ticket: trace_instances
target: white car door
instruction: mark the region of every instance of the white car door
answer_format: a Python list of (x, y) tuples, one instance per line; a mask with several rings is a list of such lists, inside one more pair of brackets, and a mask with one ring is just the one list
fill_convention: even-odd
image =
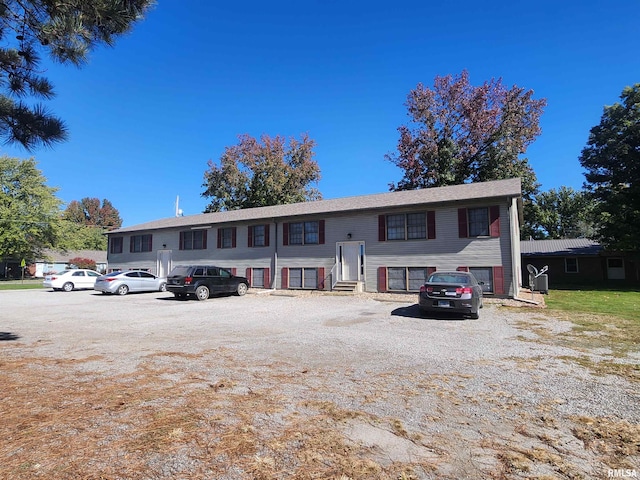
[(89, 288), (87, 282), (88, 278), (83, 270), (79, 270), (72, 273), (71, 280), (73, 284), (75, 289), (84, 289)]

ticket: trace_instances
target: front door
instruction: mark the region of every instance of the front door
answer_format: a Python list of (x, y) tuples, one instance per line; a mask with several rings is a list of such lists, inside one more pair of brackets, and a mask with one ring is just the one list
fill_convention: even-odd
[(607, 260), (607, 278), (610, 280), (625, 280), (625, 275), (624, 262), (623, 258), (609, 257)]
[(364, 273), (364, 242), (337, 242), (338, 281), (359, 281), (363, 279)]
[(172, 252), (171, 250), (158, 250), (157, 255), (157, 276), (166, 278), (170, 272), (171, 268), (171, 264)]

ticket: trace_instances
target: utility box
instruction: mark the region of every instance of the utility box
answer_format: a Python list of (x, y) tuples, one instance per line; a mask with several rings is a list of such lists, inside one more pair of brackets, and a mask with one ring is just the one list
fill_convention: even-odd
[(548, 275), (546, 274), (541, 274), (539, 275), (533, 279), (534, 281), (534, 286), (533, 290), (538, 291), (542, 293), (547, 294), (549, 289), (548, 282)]

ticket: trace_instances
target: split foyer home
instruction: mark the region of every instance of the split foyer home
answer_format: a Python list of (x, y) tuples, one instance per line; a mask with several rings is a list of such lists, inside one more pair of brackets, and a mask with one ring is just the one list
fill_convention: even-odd
[(297, 289), (333, 289), (348, 283), (357, 291), (380, 292), (418, 291), (428, 273), (437, 270), (469, 270), (482, 282), (485, 293), (500, 296), (516, 296), (521, 282), (521, 268), (519, 230), (522, 209), (520, 179), (503, 180), (408, 191), (403, 191), (169, 218), (108, 231), (108, 270), (143, 269), (165, 277), (175, 265), (200, 264), (216, 265), (248, 278), (252, 288)]

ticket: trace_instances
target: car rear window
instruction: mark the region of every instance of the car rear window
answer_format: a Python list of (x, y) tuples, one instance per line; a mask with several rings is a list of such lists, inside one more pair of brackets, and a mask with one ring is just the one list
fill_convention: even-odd
[(190, 267), (186, 266), (176, 266), (178, 267), (174, 267), (170, 273), (170, 276), (187, 276)]

